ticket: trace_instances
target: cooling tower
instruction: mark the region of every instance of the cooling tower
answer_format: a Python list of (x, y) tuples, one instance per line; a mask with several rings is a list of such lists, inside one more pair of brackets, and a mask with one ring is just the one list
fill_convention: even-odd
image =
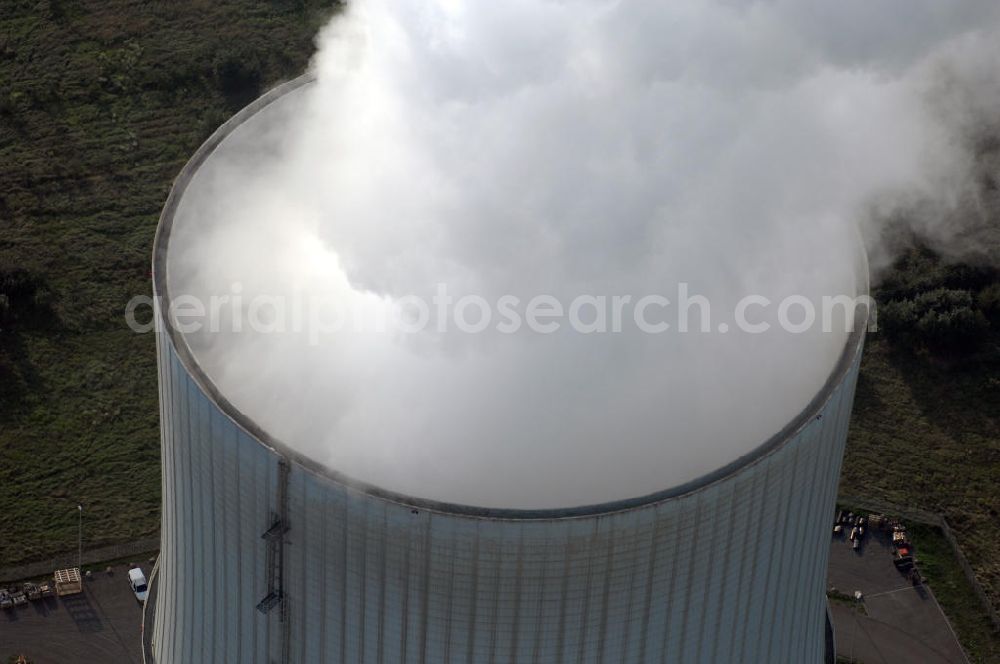
[[(277, 440), (255, 423), (254, 413), (236, 410), (200, 367), (184, 336), (164, 313), (172, 299), (166, 272), (173, 223), (186, 192), (232, 133), (252, 126), (259, 114), (301, 92), (305, 77), (272, 91), (229, 121), (201, 148), (176, 181), (158, 228), (154, 260), (162, 431), (163, 485), (162, 540), (151, 648), (158, 664), (287, 663), (616, 663), (664, 662), (815, 663), (823, 661), (827, 543), (862, 346), (864, 321), (859, 319), (824, 387), (798, 416), (751, 452), (705, 476), (634, 499), (555, 510), (494, 509), (433, 502), (358, 483)], [(746, 398), (767, 401), (767, 385)]]

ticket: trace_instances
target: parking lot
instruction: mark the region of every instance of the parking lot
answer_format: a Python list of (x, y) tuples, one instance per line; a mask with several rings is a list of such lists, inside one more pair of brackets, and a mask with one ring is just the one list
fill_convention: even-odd
[(26, 606), (0, 612), (0, 663), (12, 655), (24, 654), (34, 664), (141, 664), (141, 606), (129, 587), (127, 579), (128, 566), (112, 567), (112, 573), (95, 572), (90, 580), (84, 581), (84, 593), (59, 598), (55, 597), (30, 603)]
[(859, 602), (834, 598), (830, 603), (838, 656), (865, 664), (916, 662), (923, 664), (964, 664), (968, 661), (950, 625), (929, 588), (924, 585), (915, 585), (896, 569), (893, 563), (893, 550), (890, 534), (871, 527), (862, 540), (861, 549), (854, 551), (845, 533), (834, 536), (831, 542), (828, 586), (843, 595), (853, 596), (856, 591), (862, 591), (863, 599)]

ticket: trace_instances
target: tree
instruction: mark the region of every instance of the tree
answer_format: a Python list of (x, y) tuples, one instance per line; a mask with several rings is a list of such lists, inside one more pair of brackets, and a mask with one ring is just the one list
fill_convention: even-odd
[(888, 301), (880, 310), (880, 321), (889, 335), (936, 350), (960, 351), (974, 349), (986, 336), (991, 328), (988, 319), (976, 306), (972, 293), (968, 290), (938, 288), (907, 298)]
[(28, 271), (22, 268), (6, 269), (0, 268), (0, 294), (6, 297), (10, 309), (14, 311), (29, 309), (34, 307), (39, 289), (37, 281)]

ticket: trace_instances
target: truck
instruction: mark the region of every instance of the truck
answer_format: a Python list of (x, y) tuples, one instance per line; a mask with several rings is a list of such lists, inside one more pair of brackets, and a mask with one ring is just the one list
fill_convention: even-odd
[(23, 584), (22, 591), (30, 601), (37, 601), (43, 598), (42, 597), (39, 586), (31, 582), (27, 582)]
[(908, 545), (897, 547), (894, 556), (893, 563), (899, 571), (907, 572), (913, 569), (914, 565), (914, 559), (912, 554), (912, 550)]

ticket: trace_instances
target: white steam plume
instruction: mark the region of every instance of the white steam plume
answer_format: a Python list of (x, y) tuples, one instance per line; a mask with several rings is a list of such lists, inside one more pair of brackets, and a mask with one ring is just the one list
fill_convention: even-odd
[[(661, 294), (674, 301), (679, 281), (711, 302), (713, 333), (581, 334), (564, 326), (554, 334), (486, 332), (474, 335), (431, 329), (415, 334), (338, 332), (310, 345), (307, 333), (191, 333), (188, 338), (205, 370), (234, 404), (279, 439), (358, 480), (411, 495), (460, 503), (522, 508), (565, 507), (644, 495), (693, 479), (751, 451), (793, 418), (820, 389), (844, 347), (846, 333), (717, 333), (744, 295), (819, 297), (857, 291), (855, 226), (871, 212), (917, 197), (932, 198), (969, 174), (968, 150), (956, 137), (955, 113), (996, 109), (993, 98), (927, 103), (943, 67), (996, 88), (998, 6), (992, 1), (679, 1), (670, 3), (519, 0), (488, 2), (370, 0), (356, 2), (322, 32), (314, 65), (318, 83), (280, 102), (233, 134), (192, 183), (174, 224), (168, 274), (171, 293), (208, 298), (240, 282), (244, 303), (258, 296), (326, 295), (369, 313), (411, 294), (430, 299), (443, 282), (455, 298), (552, 295), (567, 303), (578, 295)], [(755, 317), (774, 322), (774, 308)]]

